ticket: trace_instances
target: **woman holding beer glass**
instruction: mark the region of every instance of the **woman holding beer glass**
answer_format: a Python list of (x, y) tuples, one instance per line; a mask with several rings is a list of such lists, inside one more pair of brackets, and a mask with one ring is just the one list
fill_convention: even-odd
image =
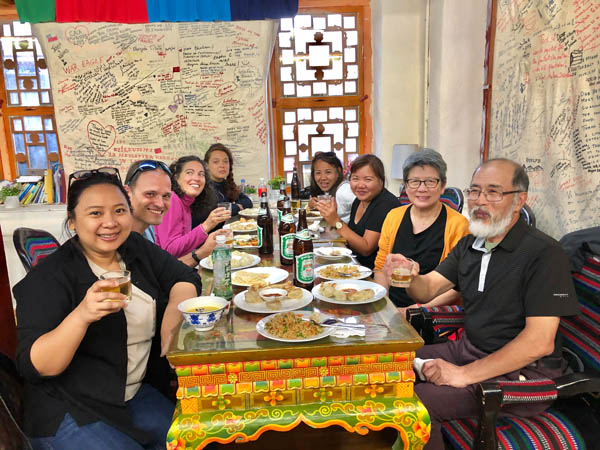
[[(187, 156), (180, 158), (169, 167), (172, 173), (172, 188), (171, 205), (161, 224), (155, 226), (156, 238), (156, 244), (176, 257), (181, 257), (197, 250), (202, 246), (204, 253), (209, 254), (216, 245), (215, 235), (211, 233), (211, 238), (209, 239), (209, 233), (218, 225), (231, 217), (231, 213), (224, 207), (216, 207), (216, 195), (210, 183), (206, 183), (206, 165), (201, 159), (195, 156)], [(207, 217), (202, 223), (192, 229), (192, 215)]]
[(350, 217), (347, 224), (342, 221), (333, 202), (318, 201), (317, 207), (328, 224), (336, 228), (337, 232), (347, 240), (348, 245), (357, 255), (358, 263), (373, 269), (382, 225), (387, 214), (390, 210), (400, 205), (399, 199), (385, 188), (385, 173), (383, 164), (379, 158), (369, 153), (358, 157), (352, 162), (350, 177), (350, 187), (356, 198), (353, 202)]
[(233, 156), (230, 150), (224, 145), (220, 143), (216, 143), (210, 146), (204, 157), (211, 183), (217, 193), (218, 202), (230, 202), (232, 209), (232, 216), (238, 215), (240, 210), (247, 208), (252, 208), (253, 204), (251, 199), (244, 193), (242, 193), (240, 187), (235, 183), (233, 173)]
[(311, 198), (309, 204), (310, 209), (317, 209), (317, 202), (321, 195), (328, 195), (335, 199), (338, 215), (342, 221), (347, 223), (349, 219), (351, 209), (355, 196), (351, 189), (348, 181), (344, 179), (343, 169), (342, 164), (334, 152), (318, 152), (312, 160), (311, 169), (311, 179), (310, 192)]
[[(137, 233), (131, 233), (132, 219), (129, 198), (122, 185), (116, 168), (102, 168), (76, 172), (70, 175), (67, 208), (67, 226), (77, 234), (29, 272), (13, 289), (17, 303), (18, 335), (17, 365), (25, 380), (25, 430), (34, 449), (101, 449), (108, 448), (133, 449), (164, 448), (174, 406), (163, 394), (169, 390), (169, 364), (164, 356), (173, 330), (180, 322), (178, 303), (201, 293), (201, 281), (195, 272)], [(123, 270), (131, 272), (131, 282), (121, 287), (121, 292), (129, 293), (131, 300), (126, 303), (127, 295), (120, 293), (118, 280), (98, 280), (104, 272)]]
[[(379, 242), (379, 249), (375, 263), (375, 269), (383, 269), (389, 253), (399, 253), (417, 262), (420, 274), (425, 274), (431, 271), (443, 260), (462, 237), (469, 234), (468, 221), (463, 215), (442, 203), (439, 199), (445, 188), (447, 165), (439, 153), (431, 149), (424, 149), (409, 156), (403, 166), (403, 175), (407, 195), (411, 203), (391, 211), (387, 216), (383, 225)], [(415, 302), (407, 295), (405, 289), (392, 286), (389, 290), (389, 297), (397, 307), (406, 307), (411, 305)], [(375, 281), (388, 288), (386, 276), (381, 272), (375, 272)], [(458, 296), (455, 291), (450, 291), (443, 296)], [(433, 306), (439, 302), (440, 298), (431, 301), (428, 305)]]

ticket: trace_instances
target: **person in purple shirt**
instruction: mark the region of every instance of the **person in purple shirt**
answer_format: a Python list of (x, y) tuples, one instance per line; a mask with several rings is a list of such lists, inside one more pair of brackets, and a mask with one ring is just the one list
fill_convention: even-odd
[[(156, 244), (176, 257), (180, 257), (189, 253), (200, 247), (207, 240), (208, 234), (219, 224), (230, 218), (230, 212), (223, 208), (216, 208), (216, 196), (210, 184), (206, 182), (206, 167), (203, 161), (194, 155), (180, 158), (169, 167), (172, 173), (172, 189), (171, 204), (161, 223), (155, 227), (156, 237)], [(205, 221), (193, 229), (191, 221), (192, 214), (200, 214), (204, 211), (210, 211)]]

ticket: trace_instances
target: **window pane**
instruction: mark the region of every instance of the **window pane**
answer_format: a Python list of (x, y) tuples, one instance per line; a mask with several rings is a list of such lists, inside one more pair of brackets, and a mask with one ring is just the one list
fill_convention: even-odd
[(328, 23), (329, 27), (341, 27), (342, 25), (342, 18), (341, 14), (332, 14), (328, 15)]
[(5, 68), (4, 72), (5, 86), (6, 90), (16, 90), (17, 88), (16, 78), (15, 71), (13, 70), (6, 70)]
[(11, 92), (9, 95), (9, 103), (12, 105), (18, 105), (20, 104), (20, 100), (19, 93), (17, 92)]
[(47, 167), (47, 161), (46, 150), (44, 146), (29, 146), (29, 167), (37, 169), (43, 169)]
[(53, 123), (52, 119), (48, 118), (44, 118), (44, 129), (47, 130), (53, 130)]
[(296, 113), (293, 111), (289, 111), (284, 113), (284, 122), (287, 124), (296, 122)]
[(35, 76), (36, 72), (35, 71), (35, 65), (32, 51), (25, 52), (21, 52), (17, 53), (17, 69), (19, 76)]
[(12, 120), (13, 124), (13, 130), (16, 131), (23, 131), (22, 124), (22, 120), (16, 118)]
[(25, 129), (25, 130), (30, 131), (39, 131), (43, 130), (42, 122), (42, 118), (39, 116), (24, 116), (23, 118)]
[(291, 31), (293, 28), (293, 19), (291, 18), (282, 18), (280, 22), (280, 27), (282, 31)]
[(312, 137), (311, 141), (312, 145), (312, 149), (313, 155), (320, 151), (324, 152), (328, 152), (332, 150), (332, 144), (330, 135), (325, 137)]
[(286, 156), (289, 156), (296, 155), (297, 151), (296, 141), (286, 141), (285, 144), (285, 152)]
[(15, 153), (25, 153), (24, 135), (20, 134), (13, 134), (13, 146), (14, 144)]
[(353, 16), (346, 16), (343, 18), (344, 28), (355, 28), (355, 17)]
[(3, 24), (3, 36), (12, 36), (12, 32), (11, 28), (9, 24)]
[(39, 106), (40, 104), (39, 100), (39, 96), (37, 92), (22, 92), (21, 95), (21, 105), (24, 106)]
[(39, 70), (40, 84), (40, 89), (50, 89), (50, 83), (49, 74), (47, 69), (41, 69)]
[(39, 94), (41, 94), (41, 100), (42, 104), (46, 105), (50, 105), (51, 104), (50, 95), (48, 91), (43, 91)]
[(14, 34), (16, 36), (31, 36), (32, 34), (30, 24), (26, 22), (24, 23), (19, 22), (14, 20), (13, 24)]
[(49, 133), (46, 135), (47, 141), (47, 145), (49, 154), (50, 153), (58, 153), (59, 150), (58, 147), (57, 137), (55, 133)]

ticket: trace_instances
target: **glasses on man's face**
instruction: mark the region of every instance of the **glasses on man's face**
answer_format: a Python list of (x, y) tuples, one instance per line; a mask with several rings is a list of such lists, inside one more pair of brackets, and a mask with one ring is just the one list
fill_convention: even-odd
[(406, 180), (406, 184), (409, 188), (414, 189), (418, 189), (422, 183), (423, 184), (424, 184), (426, 188), (431, 189), (435, 188), (439, 183), (441, 179), (435, 178), (430, 178), (423, 180), (418, 179), (414, 178), (410, 178)]
[(167, 175), (171, 176), (172, 174), (169, 168), (165, 163), (161, 161), (150, 160), (146, 160), (138, 164), (140, 165), (131, 173), (131, 175), (126, 178), (125, 183), (127, 185), (131, 184), (132, 181), (142, 172), (160, 169), (164, 171)]
[(469, 201), (475, 201), (483, 194), (488, 202), (498, 202), (502, 201), (504, 195), (525, 192), (521, 190), (506, 191), (502, 192), (502, 191), (493, 190), (484, 191), (478, 188), (468, 188), (463, 191), (465, 195)]
[(70, 174), (68, 186), (70, 187), (73, 181), (84, 180), (94, 175), (99, 174), (110, 176), (116, 179), (121, 182), (120, 174), (118, 169), (113, 167), (100, 167), (102, 168), (87, 170), (82, 170), (76, 171)]

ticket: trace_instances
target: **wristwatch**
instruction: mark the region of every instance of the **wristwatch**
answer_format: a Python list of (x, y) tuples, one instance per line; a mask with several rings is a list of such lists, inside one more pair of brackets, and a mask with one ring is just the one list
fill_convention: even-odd
[(340, 230), (343, 226), (343, 222), (339, 221), (338, 220), (335, 224), (335, 226), (336, 230)]
[(199, 264), (200, 262), (200, 258), (197, 256), (196, 251), (198, 250), (197, 248), (192, 251), (191, 255), (195, 262)]

